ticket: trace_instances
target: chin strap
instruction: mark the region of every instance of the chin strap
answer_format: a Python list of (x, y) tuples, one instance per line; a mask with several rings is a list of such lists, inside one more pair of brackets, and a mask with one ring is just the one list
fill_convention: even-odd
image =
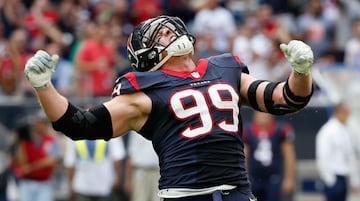
[(185, 35), (183, 35), (177, 38), (167, 47), (164, 49), (167, 51), (168, 55), (176, 56), (180, 56), (185, 55), (190, 53), (194, 54), (194, 50), (193, 43), (190, 41), (189, 36)]

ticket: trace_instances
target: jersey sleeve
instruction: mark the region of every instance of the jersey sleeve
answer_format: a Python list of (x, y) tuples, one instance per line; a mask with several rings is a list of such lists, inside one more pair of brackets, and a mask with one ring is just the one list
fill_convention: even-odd
[(136, 75), (132, 72), (130, 72), (120, 77), (115, 81), (114, 89), (113, 87), (112, 99), (113, 98), (121, 94), (126, 94), (138, 91), (139, 89), (139, 87), (137, 82)]
[(126, 94), (133, 93), (138, 91), (142, 91), (144, 92), (155, 88), (160, 87), (167, 83), (165, 80), (164, 76), (165, 76), (162, 72), (158, 70), (159, 71), (145, 72), (129, 72), (122, 76), (118, 78), (115, 82), (114, 88), (113, 89), (112, 98), (113, 98), (121, 94)]

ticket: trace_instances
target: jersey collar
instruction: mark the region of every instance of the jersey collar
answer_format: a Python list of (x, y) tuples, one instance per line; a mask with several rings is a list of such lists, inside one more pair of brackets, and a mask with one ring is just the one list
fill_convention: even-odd
[(196, 67), (193, 71), (175, 71), (167, 69), (160, 69), (163, 73), (183, 78), (190, 78), (194, 80), (201, 80), (204, 75), (206, 71), (208, 64), (208, 60), (206, 59), (200, 59)]

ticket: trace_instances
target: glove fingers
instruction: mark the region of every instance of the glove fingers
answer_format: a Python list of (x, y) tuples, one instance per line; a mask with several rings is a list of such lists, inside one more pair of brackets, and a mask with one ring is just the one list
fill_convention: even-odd
[[(40, 51), (37, 51), (34, 57), (38, 59), (43, 65), (52, 70), (53, 70), (54, 65), (53, 64), (53, 57), (52, 57), (46, 52), (42, 50), (38, 50)], [(57, 59), (58, 61), (58, 57), (57, 55)]]
[(300, 63), (304, 62), (308, 62), (312, 63), (313, 61), (313, 59), (311, 55), (303, 55), (299, 57), (297, 62)]
[(295, 50), (294, 51), (294, 56), (297, 58), (301, 59), (302, 56), (302, 59), (307, 58), (307, 59), (311, 59), (313, 56), (312, 52), (310, 48), (306, 46), (297, 46)]
[(26, 70), (31, 71), (38, 74), (42, 73), (46, 71), (46, 67), (40, 62), (35, 58), (31, 58), (27, 63), (26, 66)]
[(57, 65), (59, 60), (59, 56), (56, 54), (55, 54), (51, 56), (51, 61), (52, 59), (51, 63), (52, 69), (50, 70), (54, 71), (54, 70)]
[(281, 45), (280, 43), (280, 48), (282, 52), (283, 52), (286, 56), (288, 52), (287, 49), (287, 45), (282, 43)]
[(35, 57), (41, 57), (48, 58), (50, 60), (51, 57), (50, 56), (48, 53), (42, 50), (38, 50), (35, 55)]
[(35, 58), (32, 62), (34, 66), (36, 66), (38, 70), (42, 73), (46, 72), (46, 67), (43, 62), (40, 61), (36, 59)]
[(38, 51), (37, 51), (35, 55), (28, 60), (26, 64), (24, 69), (26, 78), (28, 79), (32, 86), (33, 87), (37, 89), (40, 89), (46, 86), (50, 83), (52, 73), (56, 67), (52, 64), (57, 64), (58, 58), (58, 56), (51, 56), (47, 53), (44, 51), (40, 50)]

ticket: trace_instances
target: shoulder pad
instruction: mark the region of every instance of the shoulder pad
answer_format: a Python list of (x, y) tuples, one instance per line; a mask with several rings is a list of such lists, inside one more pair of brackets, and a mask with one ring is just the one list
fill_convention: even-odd
[[(112, 98), (121, 94), (126, 94), (133, 93), (133, 92), (146, 90), (148, 88), (158, 85), (160, 85), (164, 79), (163, 77), (164, 75), (159, 71), (154, 71), (150, 72), (130, 72), (116, 79), (112, 94)], [(155, 77), (156, 79), (153, 78)]]
[(247, 66), (243, 63), (241, 61), (239, 57), (235, 55), (229, 53), (225, 53), (220, 55), (214, 56), (208, 58), (209, 62), (210, 63), (217, 66), (226, 67), (241, 67), (243, 72), (248, 74), (249, 72)]

